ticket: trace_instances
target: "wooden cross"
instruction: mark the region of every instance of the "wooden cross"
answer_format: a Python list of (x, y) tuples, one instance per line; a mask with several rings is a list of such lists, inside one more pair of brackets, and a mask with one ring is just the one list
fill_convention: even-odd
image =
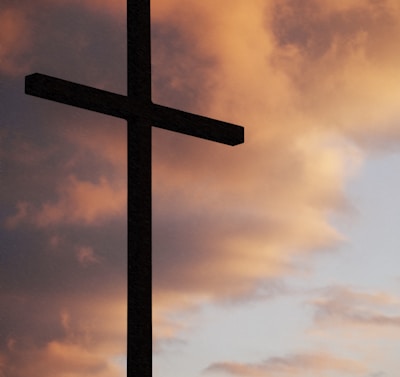
[(152, 375), (152, 321), (151, 298), (152, 293), (151, 276), (152, 226), (151, 221), (151, 127), (153, 126), (233, 146), (244, 142), (244, 128), (239, 126), (155, 104), (151, 100), (150, 10), (150, 0), (127, 0), (128, 79), (128, 95), (124, 96), (36, 73), (25, 77), (25, 93), (31, 95), (125, 119), (128, 123), (127, 133), (128, 143), (128, 314), (127, 343), (127, 375), (145, 377)]

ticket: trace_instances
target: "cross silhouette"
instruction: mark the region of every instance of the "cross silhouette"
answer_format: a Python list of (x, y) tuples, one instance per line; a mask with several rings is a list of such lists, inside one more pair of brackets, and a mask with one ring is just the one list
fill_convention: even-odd
[(155, 104), (151, 100), (150, 10), (150, 0), (127, 0), (128, 79), (128, 94), (125, 96), (36, 73), (25, 77), (25, 93), (34, 96), (125, 119), (128, 123), (127, 131), (128, 147), (128, 318), (127, 341), (127, 375), (144, 377), (152, 375), (152, 324), (151, 297), (152, 293), (151, 278), (151, 240), (152, 236), (151, 213), (151, 127), (153, 126), (233, 146), (244, 142), (244, 128), (239, 126)]

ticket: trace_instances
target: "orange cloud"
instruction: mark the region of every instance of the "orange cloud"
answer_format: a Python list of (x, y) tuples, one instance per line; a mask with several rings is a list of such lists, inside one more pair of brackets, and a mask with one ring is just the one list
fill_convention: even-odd
[(29, 64), (30, 60), (27, 50), (30, 44), (30, 34), (31, 26), (24, 11), (16, 7), (4, 6), (0, 11), (0, 73), (14, 76), (25, 72)]
[[(38, 349), (20, 350), (12, 352), (9, 360), (4, 357), (5, 362), (0, 367), (4, 375), (12, 375), (16, 377), (21, 377), (27, 374), (34, 377), (39, 376), (45, 377), (57, 374), (61, 372), (67, 375), (72, 375), (77, 377), (89, 375), (99, 377), (119, 377), (123, 372), (123, 368), (118, 366), (109, 359), (109, 355), (99, 354), (77, 344), (66, 342), (51, 341), (45, 347)], [(14, 361), (18, 363), (13, 365)]]
[(58, 202), (54, 203), (45, 203), (36, 215), (35, 220), (38, 226), (44, 226), (62, 221), (71, 222), (75, 222), (92, 223), (110, 216), (123, 216), (126, 208), (126, 187), (113, 187), (105, 178), (101, 178), (97, 185), (87, 181), (81, 181), (71, 175), (60, 188), (60, 198)]
[(356, 289), (344, 286), (333, 286), (317, 291), (317, 297), (308, 302), (314, 307), (314, 323), (306, 332), (308, 343), (331, 349), (340, 349), (343, 354), (352, 355), (367, 365), (383, 366), (390, 368), (394, 360), (397, 360), (397, 349), (400, 333), (399, 329), (400, 317), (398, 308), (399, 300), (398, 296), (378, 290)]
[(9, 337), (8, 342), (8, 349), (0, 353), (0, 372), (5, 375), (19, 377), (26, 375), (45, 377), (55, 375), (72, 375), (77, 377), (89, 375), (99, 377), (118, 377), (124, 374), (124, 365), (116, 361), (126, 353), (125, 343), (126, 331), (126, 297), (107, 297), (104, 293), (101, 299), (93, 295), (90, 300), (84, 299), (80, 303), (76, 296), (69, 300), (63, 300), (66, 307), (60, 312), (59, 321), (65, 336), (39, 344), (32, 343), (29, 339), (29, 333), (21, 337)]
[[(78, 223), (91, 224), (97, 224), (109, 218), (126, 217), (127, 180), (126, 139), (126, 126), (113, 122), (105, 123), (97, 124), (91, 123), (67, 125), (54, 143), (63, 142), (68, 149), (67, 158), (57, 163), (60, 171), (64, 172), (59, 179), (56, 175), (50, 174), (45, 178), (47, 183), (45, 189), (56, 190), (56, 199), (45, 201), (39, 204), (35, 203), (31, 200), (20, 200), (16, 205), (16, 213), (7, 219), (5, 225), (9, 228), (14, 228), (24, 221), (32, 223), (39, 227), (46, 227), (50, 225)], [(9, 157), (14, 162), (25, 168), (29, 168), (34, 164), (45, 166), (59, 157), (56, 147), (44, 148), (39, 149), (25, 140), (16, 139), (13, 143), (13, 147)], [(97, 180), (93, 179), (77, 178), (75, 172), (80, 170), (82, 165), (94, 163), (101, 164), (101, 173)]]
[[(195, 92), (196, 101), (190, 102), (188, 110), (246, 125), (246, 142), (242, 146), (230, 148), (159, 131), (154, 131), (154, 220), (155, 228), (154, 263), (154, 287), (156, 301), (165, 296), (172, 300), (155, 304), (155, 323), (168, 338), (180, 329), (166, 319), (169, 312), (182, 309), (178, 302), (185, 301), (184, 309), (202, 301), (243, 295), (252, 291), (261, 280), (277, 278), (298, 271), (296, 263), (300, 254), (305, 261), (310, 253), (335, 244), (342, 238), (328, 221), (332, 212), (346, 209), (345, 183), (361, 165), (365, 146), (379, 147), (379, 142), (393, 142), (399, 135), (397, 124), (400, 117), (398, 104), (400, 93), (397, 87), (399, 57), (396, 38), (400, 23), (395, 1), (379, 4), (357, 0), (347, 1), (285, 1), (178, 1), (152, 1), (154, 32), (160, 25), (172, 29), (180, 42), (172, 45), (180, 52), (166, 69), (170, 80), (166, 90), (156, 86), (153, 93), (166, 102), (173, 94), (184, 103), (188, 94), (178, 94), (183, 82), (182, 67), (189, 66), (192, 92), (207, 87), (206, 93)], [(108, 168), (94, 180), (84, 180), (71, 173), (57, 185), (57, 199), (39, 204), (20, 204), (16, 214), (7, 221), (12, 228), (25, 220), (43, 228), (57, 224), (98, 224), (105, 219), (124, 216), (126, 205), (126, 182), (120, 175), (125, 169), (125, 145), (123, 132), (110, 130), (94, 133), (89, 137), (81, 132), (64, 136), (77, 145), (76, 154), (70, 159), (68, 168), (77, 166), (86, 150), (100, 158)], [(125, 1), (92, 0), (84, 3), (89, 9), (105, 12), (122, 17)], [(166, 56), (153, 56), (153, 67), (162, 70), (164, 62), (170, 60), (174, 49), (166, 50)], [(155, 33), (154, 47), (170, 42)], [(207, 67), (200, 67), (197, 56), (204, 57)]]
[[(197, 67), (191, 62), (195, 53), (212, 62), (206, 76), (211, 90), (197, 94), (202, 99), (193, 103), (191, 110), (246, 126), (246, 141), (243, 146), (228, 148), (157, 131), (154, 146), (154, 214), (157, 221), (155, 235), (161, 239), (154, 246), (156, 272), (155, 289), (165, 294), (175, 292), (176, 297), (192, 297), (193, 301), (239, 294), (253, 290), (259, 280), (279, 277), (298, 271), (299, 254), (305, 262), (310, 252), (332, 246), (343, 238), (329, 223), (331, 213), (349, 208), (344, 192), (345, 183), (361, 168), (364, 156), (371, 150), (398, 141), (400, 116), (398, 104), (400, 95), (397, 85), (399, 56), (397, 42), (400, 15), (394, 2), (379, 4), (363, 1), (337, 2), (257, 1), (184, 2), (169, 1), (154, 6), (154, 22), (170, 26), (188, 45), (169, 67), (168, 76), (181, 78), (180, 67), (187, 65)], [(203, 76), (199, 75), (197, 88), (202, 88)], [(170, 92), (177, 91), (171, 83)]]
[(252, 376), (256, 377), (269, 376), (300, 376), (312, 373), (321, 373), (332, 372), (351, 373), (355, 375), (361, 375), (365, 373), (366, 368), (362, 363), (349, 359), (341, 358), (325, 353), (316, 353), (314, 354), (300, 354), (283, 357), (272, 357), (263, 362), (250, 364), (230, 362), (215, 363), (207, 368), (205, 372), (223, 372), (231, 375), (240, 376)]
[(125, 215), (126, 207), (126, 186), (114, 187), (106, 178), (101, 177), (99, 183), (93, 183), (89, 181), (81, 181), (72, 175), (59, 185), (59, 197), (57, 201), (53, 202), (44, 202), (40, 208), (35, 208), (26, 203), (20, 203), (18, 206), (18, 212), (7, 219), (6, 225), (10, 227), (14, 227), (19, 223), (23, 221), (33, 222), (37, 227), (47, 227), (47, 226), (61, 223), (66, 224), (72, 223), (95, 224), (113, 217), (121, 217)]
[(342, 287), (333, 287), (324, 291), (324, 296), (313, 300), (312, 303), (316, 309), (315, 319), (318, 325), (322, 325), (329, 324), (329, 326), (337, 325), (344, 326), (347, 324), (351, 326), (357, 325), (364, 326), (381, 326), (400, 327), (400, 312), (397, 310), (400, 299), (383, 292), (369, 292), (357, 291), (350, 288)]

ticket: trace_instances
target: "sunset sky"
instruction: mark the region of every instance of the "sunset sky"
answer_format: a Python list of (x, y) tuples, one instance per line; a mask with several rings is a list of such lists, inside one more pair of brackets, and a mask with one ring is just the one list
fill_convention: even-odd
[[(153, 368), (155, 377), (396, 377), (400, 368), (400, 254), (400, 2), (396, 0), (152, 0), (152, 78), (153, 102), (245, 126), (245, 144), (231, 147), (153, 128)], [(36, 72), (126, 95), (126, 0), (0, 0), (0, 377), (125, 377), (126, 331), (126, 121), (24, 95), (24, 76)]]

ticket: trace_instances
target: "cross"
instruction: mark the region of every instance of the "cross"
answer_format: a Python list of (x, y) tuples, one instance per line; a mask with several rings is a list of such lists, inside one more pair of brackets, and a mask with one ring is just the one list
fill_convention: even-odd
[(151, 218), (151, 127), (153, 126), (233, 146), (244, 142), (244, 128), (239, 126), (155, 104), (151, 100), (150, 10), (150, 0), (127, 0), (128, 79), (128, 90), (126, 96), (70, 82), (38, 73), (25, 76), (25, 93), (30, 95), (121, 118), (127, 120), (128, 158), (128, 297), (127, 358), (127, 375), (145, 377), (152, 375), (152, 321), (151, 298), (152, 293), (151, 276), (152, 227)]

